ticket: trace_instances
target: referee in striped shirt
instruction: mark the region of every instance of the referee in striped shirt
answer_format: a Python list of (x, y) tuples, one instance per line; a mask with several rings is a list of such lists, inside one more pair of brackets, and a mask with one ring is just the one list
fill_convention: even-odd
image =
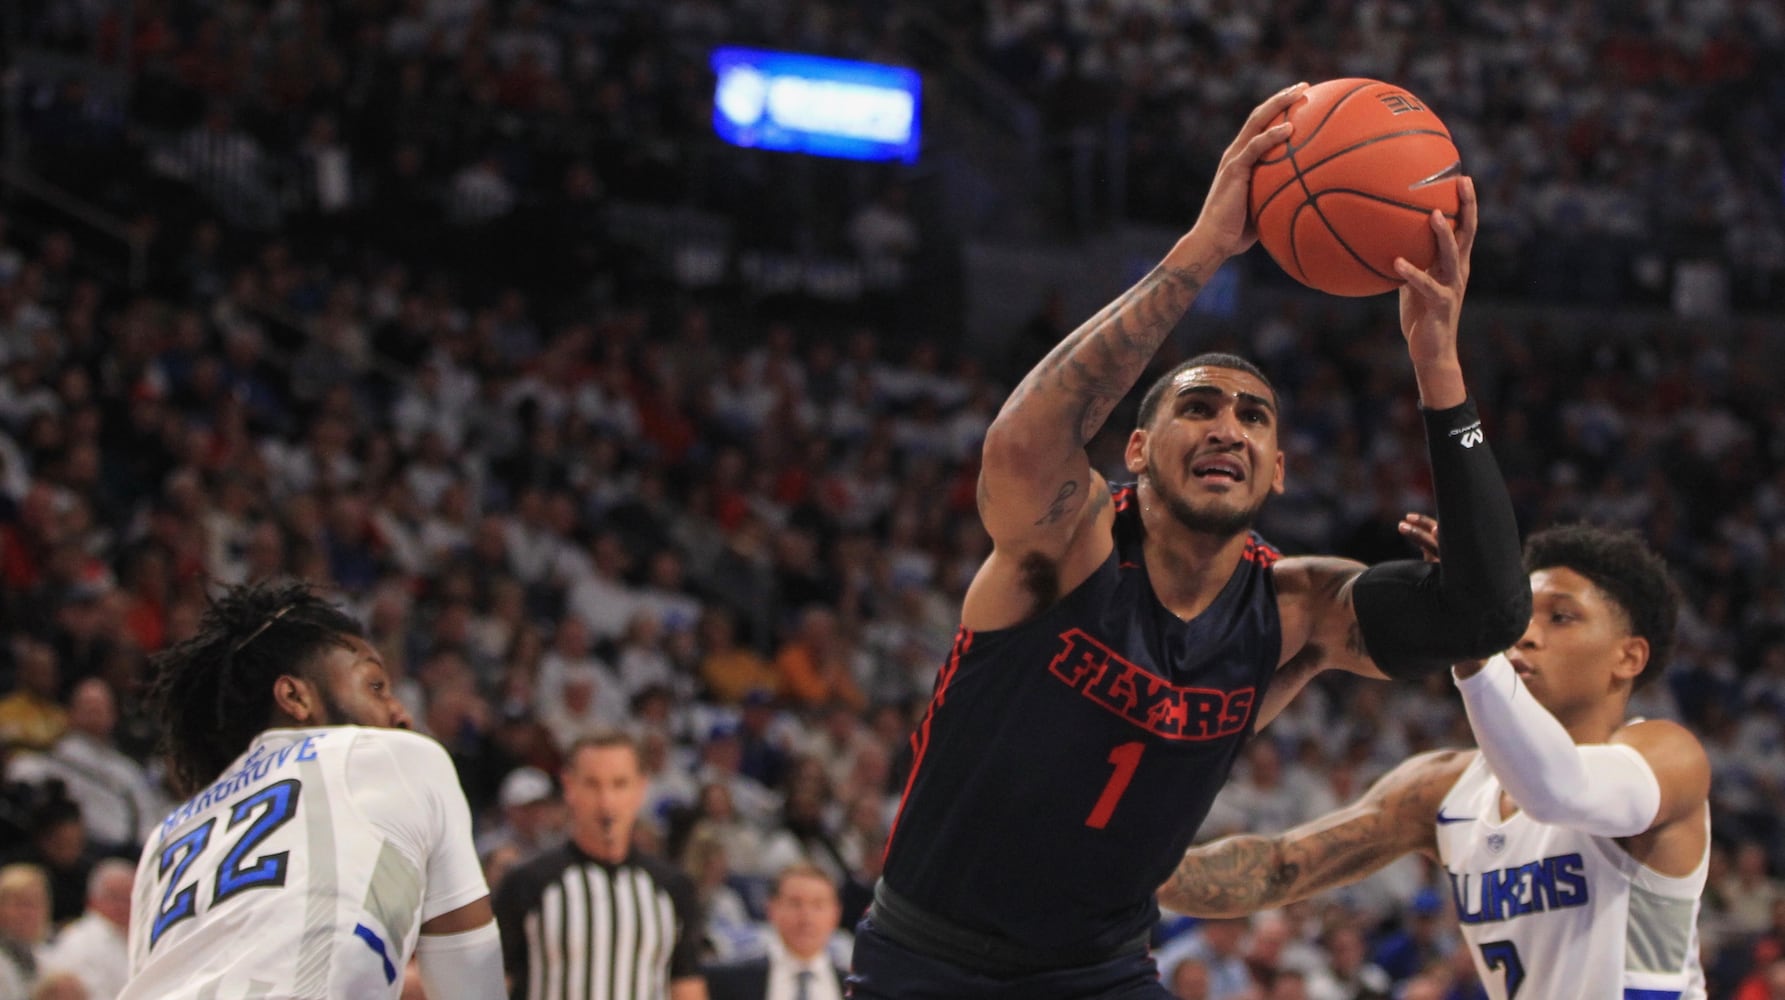
[(616, 733), (583, 738), (569, 749), (563, 773), (564, 796), (571, 818), (570, 842), (536, 856), (512, 869), (496, 890), (493, 905), (500, 931), (512, 1000), (707, 1000), (706, 984), (700, 973), (700, 922), (694, 886), (686, 876), (664, 861), (640, 854), (631, 847), (632, 830), (647, 791), (637, 746), (629, 736)]

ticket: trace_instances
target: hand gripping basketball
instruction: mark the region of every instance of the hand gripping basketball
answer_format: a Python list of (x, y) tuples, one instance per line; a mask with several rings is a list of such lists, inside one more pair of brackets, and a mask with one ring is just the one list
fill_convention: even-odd
[(1255, 108), (1223, 154), (1214, 180), (1192, 231), (1207, 240), (1211, 248), (1224, 257), (1230, 257), (1249, 249), (1258, 239), (1248, 207), (1248, 193), (1254, 166), (1266, 153), (1289, 138), (1293, 127), (1288, 121), (1272, 122), (1303, 94), (1309, 85), (1303, 81), (1278, 92)]

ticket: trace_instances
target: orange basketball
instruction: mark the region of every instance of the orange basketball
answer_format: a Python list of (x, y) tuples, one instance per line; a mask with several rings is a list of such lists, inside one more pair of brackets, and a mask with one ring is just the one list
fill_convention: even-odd
[(1313, 85), (1284, 113), (1294, 126), (1288, 141), (1270, 151), (1256, 164), (1251, 178), (1250, 208), (1261, 242), (1283, 270), (1310, 287), (1340, 296), (1366, 296), (1393, 290), (1402, 283), (1392, 265), (1398, 255), (1423, 270), (1436, 256), (1436, 241), (1428, 220), (1432, 209), (1440, 209), (1456, 224), (1460, 159), (1447, 128), (1422, 100), (1397, 85), (1353, 77)]

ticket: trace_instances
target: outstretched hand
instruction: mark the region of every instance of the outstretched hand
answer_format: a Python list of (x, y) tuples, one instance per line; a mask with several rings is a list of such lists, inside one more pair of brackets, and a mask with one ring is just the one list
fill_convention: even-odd
[(1289, 138), (1292, 128), (1288, 121), (1272, 125), (1267, 124), (1300, 98), (1309, 85), (1304, 81), (1276, 93), (1255, 108), (1224, 153), (1193, 231), (1207, 240), (1210, 246), (1224, 257), (1231, 257), (1249, 249), (1256, 241), (1257, 235), (1250, 216), (1249, 189), (1253, 167), (1264, 154)]
[(1429, 220), (1437, 243), (1437, 257), (1430, 268), (1422, 271), (1403, 258), (1395, 258), (1394, 267), (1404, 282), (1399, 292), (1401, 327), (1414, 365), (1455, 363), (1458, 320), (1470, 271), (1470, 257), (1477, 230), (1477, 199), (1471, 178), (1458, 177), (1459, 223), (1455, 230), (1440, 211), (1434, 210)]
[(1401, 533), (1419, 549), (1424, 561), (1431, 563), (1440, 562), (1439, 533), (1439, 525), (1436, 518), (1418, 513), (1407, 513), (1398, 524)]

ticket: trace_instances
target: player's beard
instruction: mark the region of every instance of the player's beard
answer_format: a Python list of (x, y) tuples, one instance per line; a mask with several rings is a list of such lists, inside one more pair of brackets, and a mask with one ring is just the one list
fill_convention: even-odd
[(1226, 539), (1249, 530), (1255, 522), (1268, 494), (1249, 507), (1237, 508), (1218, 507), (1212, 504), (1200, 509), (1171, 485), (1153, 456), (1148, 457), (1147, 472), (1154, 495), (1160, 499), (1174, 519), (1191, 532)]
[(362, 721), (354, 719), (347, 710), (329, 691), (326, 685), (319, 684), (317, 686), (318, 698), (326, 716), (320, 724), (327, 725), (365, 725)]
[(388, 728), (388, 721), (381, 721), (358, 718), (338, 700), (333, 695), (326, 684), (317, 683), (316, 688), (321, 709), (325, 712), (325, 717), (313, 725), (353, 725), (380, 728)]

